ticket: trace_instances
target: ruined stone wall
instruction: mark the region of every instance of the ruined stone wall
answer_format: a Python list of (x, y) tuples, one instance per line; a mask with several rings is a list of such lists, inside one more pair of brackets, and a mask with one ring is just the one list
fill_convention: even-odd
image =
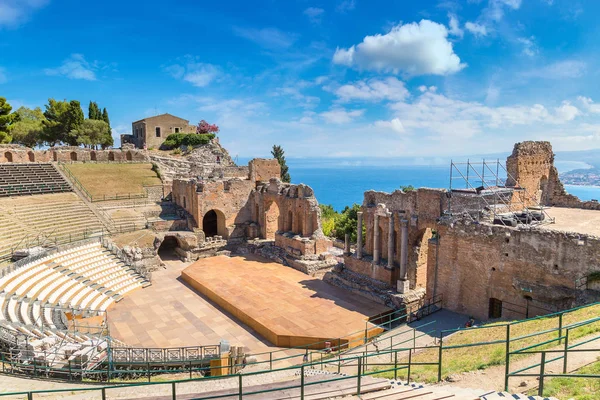
[(581, 290), (576, 289), (576, 280), (600, 269), (600, 238), (573, 233), (568, 233), (546, 230), (508, 228), (504, 226), (455, 222), (452, 226), (438, 225), (439, 243), (439, 256), (436, 264), (435, 246), (430, 246), (428, 261), (427, 295), (442, 294), (444, 307), (457, 312), (471, 315), (478, 319), (487, 319), (491, 297), (503, 301), (502, 318), (524, 318), (529, 301), (529, 316), (545, 314), (551, 311), (577, 306)]
[(554, 156), (551, 143), (543, 141), (528, 141), (515, 144), (512, 154), (507, 159), (506, 165), (509, 176), (506, 185), (525, 188), (528, 194), (516, 193), (514, 201), (524, 200), (526, 206), (538, 204), (563, 207), (592, 209), (600, 210), (600, 204), (596, 202), (583, 202), (575, 196), (568, 194), (559, 178), (559, 174), (554, 164)]
[(146, 152), (140, 150), (130, 149), (126, 149), (94, 150), (68, 146), (51, 148), (46, 150), (36, 150), (18, 145), (2, 146), (0, 148), (0, 162), (28, 163), (31, 162), (62, 162), (66, 163), (77, 162), (148, 162), (149, 160)]
[(270, 179), (275, 177), (281, 179), (281, 167), (276, 159), (254, 159), (249, 162), (249, 179), (256, 182), (268, 182)]

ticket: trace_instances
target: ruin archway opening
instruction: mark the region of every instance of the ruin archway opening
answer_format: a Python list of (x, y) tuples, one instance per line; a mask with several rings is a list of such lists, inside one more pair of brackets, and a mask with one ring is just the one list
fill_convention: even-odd
[(226, 239), (228, 235), (225, 222), (225, 215), (221, 211), (213, 209), (209, 211), (204, 215), (202, 224), (205, 237), (209, 237), (220, 236)]
[(543, 175), (540, 180), (540, 191), (539, 202), (543, 205), (549, 204), (548, 203), (549, 198), (548, 189), (548, 177), (545, 175)]
[(127, 151), (126, 154), (126, 160), (128, 161), (132, 161), (132, 155), (131, 151)]
[(293, 232), (293, 212), (290, 210), (288, 213), (288, 219), (286, 231), (291, 232)]
[(5, 160), (6, 158), (6, 162), (13, 162), (13, 157), (11, 152), (5, 152), (4, 155)]
[(58, 155), (56, 151), (54, 151), (53, 154), (53, 159), (56, 163), (58, 160)]
[(97, 156), (95, 151), (91, 151), (90, 153), (90, 157), (91, 161), (97, 161)]
[(74, 152), (74, 151), (70, 153), (70, 160), (73, 161), (78, 161), (78, 157), (77, 152)]
[(279, 220), (280, 212), (279, 207), (275, 201), (271, 201), (267, 206), (265, 210), (265, 226), (264, 235), (265, 239), (271, 240), (275, 240), (275, 234), (279, 229)]
[(179, 246), (179, 243), (176, 237), (172, 236), (165, 237), (158, 250), (158, 256), (163, 260), (178, 260), (179, 258), (177, 254), (176, 250)]
[(29, 151), (28, 154), (29, 163), (30, 162), (35, 162), (35, 155), (33, 151)]
[(115, 159), (114, 153), (112, 151), (108, 153), (108, 160), (110, 161), (114, 161)]
[[(415, 288), (420, 287), (427, 288), (427, 271), (429, 263), (430, 241), (434, 236), (433, 230), (430, 228), (426, 228), (420, 232), (416, 245), (415, 252), (416, 257), (415, 264), (415, 277), (414, 275)], [(436, 257), (432, 257), (433, 260)]]
[(299, 213), (297, 216), (297, 221), (298, 231), (297, 233), (301, 236), (303, 236), (303, 221), (302, 214)]

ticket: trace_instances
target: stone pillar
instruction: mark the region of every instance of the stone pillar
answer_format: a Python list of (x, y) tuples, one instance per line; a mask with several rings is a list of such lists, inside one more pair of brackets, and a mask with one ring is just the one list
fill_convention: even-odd
[(408, 220), (402, 218), (401, 222), (401, 238), (400, 261), (400, 278), (397, 283), (397, 291), (400, 293), (404, 293), (408, 291), (410, 286), (407, 278), (408, 256)]
[(373, 249), (373, 261), (376, 265), (379, 261), (380, 254), (379, 247), (379, 239), (380, 241), (379, 232), (379, 216), (376, 214), (374, 214), (374, 221), (373, 228), (374, 232)]
[(363, 216), (363, 212), (358, 210), (357, 215), (357, 240), (356, 257), (359, 259), (363, 258), (362, 257), (362, 251), (363, 245), (362, 240)]
[(345, 234), (344, 252), (344, 255), (349, 255), (350, 253), (350, 234)]
[(389, 269), (392, 269), (394, 265), (393, 263), (394, 253), (394, 217), (393, 213), (390, 212), (388, 216), (389, 220), (388, 235), (388, 263), (387, 265)]

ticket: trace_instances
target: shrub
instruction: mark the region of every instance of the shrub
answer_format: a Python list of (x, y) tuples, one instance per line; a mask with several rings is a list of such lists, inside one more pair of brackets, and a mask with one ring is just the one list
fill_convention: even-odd
[(196, 146), (200, 145), (207, 144), (213, 139), (215, 138), (215, 134), (210, 133), (208, 134), (189, 134), (177, 133), (175, 134), (170, 134), (165, 141), (161, 147), (167, 150), (177, 148), (183, 145), (188, 146)]

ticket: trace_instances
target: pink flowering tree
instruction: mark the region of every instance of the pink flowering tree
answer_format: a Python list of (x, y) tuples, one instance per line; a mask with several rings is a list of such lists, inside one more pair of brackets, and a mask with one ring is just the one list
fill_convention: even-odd
[(219, 127), (215, 124), (210, 124), (204, 120), (202, 120), (198, 123), (197, 128), (197, 133), (200, 134), (204, 134), (211, 133), (215, 134), (219, 132)]

